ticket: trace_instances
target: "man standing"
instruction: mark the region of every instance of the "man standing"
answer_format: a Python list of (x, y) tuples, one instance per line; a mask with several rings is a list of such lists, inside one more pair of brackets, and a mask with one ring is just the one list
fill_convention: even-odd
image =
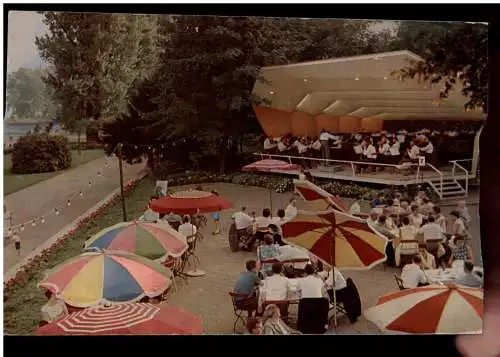
[(322, 153), (322, 158), (328, 160), (330, 157), (330, 153), (329, 140), (335, 140), (336, 138), (331, 134), (324, 129), (322, 129), (320, 134), (319, 139), (321, 143)]
[(291, 199), (290, 197), (289, 203), (285, 210), (285, 216), (286, 220), (290, 220), (295, 217), (298, 213), (298, 210), (296, 206), (296, 201), (294, 197), (292, 197)]

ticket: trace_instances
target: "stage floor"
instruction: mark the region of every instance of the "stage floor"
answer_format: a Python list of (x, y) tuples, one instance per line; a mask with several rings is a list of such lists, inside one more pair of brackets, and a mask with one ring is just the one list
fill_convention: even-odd
[[(334, 165), (329, 167), (317, 167), (308, 171), (313, 177), (330, 179), (335, 180), (341, 180), (379, 184), (390, 185), (409, 185), (422, 183), (430, 179), (439, 180), (440, 176), (436, 171), (429, 169), (421, 170), (417, 178), (416, 170), (412, 172), (401, 170), (396, 170), (392, 168), (387, 168), (378, 172), (360, 173), (353, 174), (352, 169), (350, 165)], [(438, 168), (442, 173), (444, 180), (453, 178), (452, 169), (452, 165)], [(286, 171), (276, 170), (271, 172), (298, 176), (300, 171)], [(458, 180), (466, 180), (465, 172), (462, 176), (456, 171), (454, 178)]]

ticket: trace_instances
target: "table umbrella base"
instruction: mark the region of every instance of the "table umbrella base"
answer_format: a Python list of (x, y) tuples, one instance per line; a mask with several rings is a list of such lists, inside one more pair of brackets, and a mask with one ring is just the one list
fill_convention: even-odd
[(184, 274), (190, 277), (198, 277), (203, 276), (207, 273), (203, 270), (195, 269), (188, 271)]

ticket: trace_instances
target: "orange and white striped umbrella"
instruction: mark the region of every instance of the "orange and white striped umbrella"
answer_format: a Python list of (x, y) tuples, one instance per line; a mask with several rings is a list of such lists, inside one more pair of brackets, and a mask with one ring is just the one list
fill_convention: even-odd
[(333, 195), (307, 180), (294, 180), (295, 190), (308, 204), (308, 205), (312, 211), (325, 211), (330, 209), (334, 209), (338, 210), (342, 212), (348, 212), (348, 208), (342, 201), (339, 197)]
[(346, 269), (363, 270), (368, 269), (386, 260), (385, 249), (388, 242), (387, 238), (371, 228), (365, 220), (334, 210), (319, 212), (305, 212), (301, 211), (294, 218), (282, 225), (283, 237), (289, 243), (306, 249), (326, 263), (337, 267)]
[(469, 288), (457, 285), (448, 286), (444, 285), (431, 285), (412, 289), (399, 291), (380, 297), (378, 303), (364, 312), (366, 318), (377, 325), (381, 330), (388, 331), (418, 334), (450, 334), (481, 333), (483, 325), (483, 289)]

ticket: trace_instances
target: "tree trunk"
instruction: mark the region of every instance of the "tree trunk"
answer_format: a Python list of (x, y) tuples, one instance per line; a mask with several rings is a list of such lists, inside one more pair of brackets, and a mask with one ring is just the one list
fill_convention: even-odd
[(81, 131), (79, 130), (77, 134), (77, 147), (78, 153), (80, 156), (82, 152), (81, 147)]
[(220, 173), (223, 174), (225, 173), (225, 169), (227, 153), (228, 140), (228, 136), (224, 136), (222, 139), (220, 157)]

